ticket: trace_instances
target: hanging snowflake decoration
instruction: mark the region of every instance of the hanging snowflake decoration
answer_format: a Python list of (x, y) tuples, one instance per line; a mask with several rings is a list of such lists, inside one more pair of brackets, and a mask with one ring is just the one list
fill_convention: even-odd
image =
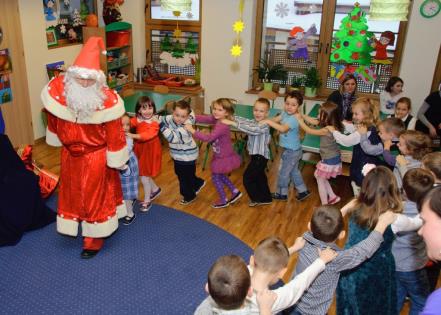
[(281, 18), (285, 18), (283, 17), (288, 16), (289, 10), (287, 3), (281, 2), (277, 4), (274, 10), (277, 16)]
[(237, 33), (239, 33), (243, 31), (244, 27), (244, 25), (243, 21), (239, 20), (237, 21), (233, 24), (233, 31)]
[(60, 32), (61, 34), (65, 34), (66, 32), (66, 27), (64, 24), (60, 26)]
[(240, 45), (233, 45), (231, 49), (230, 48), (231, 55), (235, 57), (239, 57), (241, 55), (242, 51), (242, 49)]

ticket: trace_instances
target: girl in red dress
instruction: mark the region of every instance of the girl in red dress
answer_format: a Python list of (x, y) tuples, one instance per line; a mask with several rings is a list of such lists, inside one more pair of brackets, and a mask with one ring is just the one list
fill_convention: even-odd
[(151, 201), (158, 197), (162, 189), (158, 187), (152, 178), (159, 174), (161, 167), (161, 162), (162, 156), (160, 139), (158, 134), (159, 130), (159, 123), (156, 115), (156, 108), (154, 103), (148, 96), (143, 96), (138, 99), (135, 109), (136, 116), (131, 119), (131, 127), (136, 129), (136, 133), (130, 133), (127, 135), (135, 140), (134, 151), (139, 163), (139, 173), (144, 191), (144, 198), (139, 211), (146, 212), (151, 208)]

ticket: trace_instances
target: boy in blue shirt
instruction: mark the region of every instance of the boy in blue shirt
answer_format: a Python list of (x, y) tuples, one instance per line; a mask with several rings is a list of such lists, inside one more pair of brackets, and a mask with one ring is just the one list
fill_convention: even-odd
[(303, 97), (299, 91), (292, 91), (285, 96), (285, 101), (284, 110), (282, 114), (271, 119), (267, 119), (260, 122), (266, 124), (280, 132), (279, 144), (283, 149), (278, 177), (277, 190), (272, 195), (273, 199), (278, 200), (287, 201), (289, 184), (292, 181), (297, 191), (296, 199), (299, 201), (306, 199), (310, 194), (305, 184), (299, 167), (299, 163), (303, 154), (301, 146), (299, 131), (299, 125), (294, 115), (298, 112), (299, 108), (303, 102)]

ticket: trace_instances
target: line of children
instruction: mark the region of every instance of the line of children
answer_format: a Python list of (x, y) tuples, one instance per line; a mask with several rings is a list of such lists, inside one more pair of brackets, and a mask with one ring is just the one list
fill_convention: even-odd
[(281, 115), (275, 117), (270, 119), (264, 119), (259, 123), (266, 124), (280, 132), (279, 145), (284, 150), (282, 151), (276, 192), (272, 194), (273, 199), (278, 200), (287, 201), (288, 197), (289, 183), (293, 183), (297, 191), (296, 199), (300, 202), (311, 195), (305, 184), (299, 167), (299, 163), (303, 154), (300, 140), (299, 129), (299, 124), (295, 116), (298, 112), (300, 107), (303, 103), (303, 97), (301, 93), (297, 91), (292, 91), (285, 96), (284, 110)]
[[(223, 208), (233, 204), (241, 198), (242, 194), (239, 190), (228, 178), (229, 173), (240, 166), (241, 161), (239, 155), (234, 151), (232, 146), (229, 126), (222, 122), (223, 119), (231, 119), (234, 114), (234, 107), (232, 99), (224, 98), (220, 98), (213, 102), (211, 107), (212, 111), (212, 115), (196, 115), (196, 123), (202, 123), (214, 125), (213, 130), (209, 133), (204, 133), (194, 129), (192, 125), (186, 123), (185, 128), (194, 135), (194, 139), (210, 143), (213, 151), (213, 157), (211, 162), (212, 180), (220, 198), (212, 204), (212, 208)], [(231, 192), (231, 198), (227, 199), (223, 186), (227, 186)]]
[[(218, 273), (216, 278), (210, 278), (211, 272), (207, 283), (220, 282), (224, 284), (215, 292), (211, 289), (214, 285), (208, 285), (208, 292), (210, 296), (205, 299), (195, 311), (195, 315), (228, 314), (227, 310), (242, 308), (243, 313), (233, 313), (236, 314), (259, 314), (256, 298), (258, 292), (264, 291), (281, 279), (286, 271), (290, 254), (296, 252), (303, 246), (304, 242), (301, 238), (297, 239), (295, 244), (291, 248), (287, 248), (283, 241), (276, 237), (270, 237), (263, 240), (259, 243), (250, 259), (251, 289), (250, 296), (246, 296), (242, 303), (234, 302), (234, 308), (230, 305), (226, 305), (225, 301), (222, 297), (227, 298), (229, 286), (225, 284), (225, 277)], [(319, 273), (325, 269), (325, 265), (334, 259), (336, 255), (335, 251), (328, 248), (323, 250), (317, 250), (319, 256), (311, 265), (289, 282), (283, 286), (273, 291), (277, 296), (271, 310), (273, 314), (277, 313), (295, 304)], [(246, 281), (240, 285), (249, 289), (249, 283)], [(233, 280), (239, 281), (245, 277), (239, 277)], [(240, 291), (245, 291), (245, 288)]]
[(260, 124), (258, 123), (267, 118), (269, 113), (270, 104), (268, 100), (264, 98), (258, 98), (254, 104), (253, 109), (254, 120), (250, 120), (239, 116), (234, 116), (234, 121), (223, 119), (223, 123), (234, 127), (248, 135), (247, 147), (250, 157), (250, 161), (245, 170), (243, 176), (243, 183), (250, 199), (249, 206), (254, 206), (270, 204), (272, 202), (272, 198), (268, 184), (266, 173), (267, 164), (270, 156), (269, 144), (271, 140), (270, 129), (267, 124)]
[[(322, 205), (339, 203), (340, 197), (335, 194), (329, 182), (329, 178), (336, 178), (337, 176), (342, 174), (342, 166), (340, 149), (332, 134), (331, 130), (326, 127), (332, 126), (334, 131), (335, 130), (342, 132), (344, 127), (341, 121), (337, 105), (329, 101), (326, 102), (321, 104), (318, 119), (312, 118), (306, 115), (296, 114), (295, 115), (302, 129), (307, 133), (320, 136), (320, 152), (321, 160), (316, 166), (316, 170), (314, 174), (317, 181), (319, 195)], [(313, 129), (306, 125), (305, 121), (313, 125), (321, 127), (320, 129)]]
[(160, 117), (160, 129), (165, 138), (169, 142), (170, 154), (173, 160), (175, 173), (179, 181), (180, 193), (183, 197), (179, 204), (186, 205), (194, 201), (197, 195), (205, 185), (205, 181), (196, 176), (196, 162), (199, 152), (198, 147), (191, 134), (184, 126), (186, 124), (194, 124), (195, 120), (195, 116), (189, 104), (186, 100), (181, 100), (173, 103), (173, 114)]

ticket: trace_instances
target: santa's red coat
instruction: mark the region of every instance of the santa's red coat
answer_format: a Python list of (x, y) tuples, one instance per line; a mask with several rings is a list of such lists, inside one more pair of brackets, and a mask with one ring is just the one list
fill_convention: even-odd
[(47, 143), (51, 145), (62, 145), (61, 157), (60, 186), (57, 223), (57, 229), (59, 233), (76, 236), (78, 232), (78, 226), (81, 221), (83, 236), (99, 238), (109, 236), (118, 228), (118, 217), (125, 215), (125, 208), (122, 199), (121, 185), (116, 167), (122, 166), (128, 160), (128, 154), (123, 130), (121, 124), (121, 117), (124, 112), (123, 102), (116, 92), (107, 88), (102, 89), (106, 96), (103, 109), (95, 111), (91, 116), (83, 120), (79, 120), (72, 111), (67, 108), (64, 93), (64, 77), (61, 76), (50, 81), (43, 90), (41, 95), (44, 106), (48, 113), (48, 126), (46, 136)]

